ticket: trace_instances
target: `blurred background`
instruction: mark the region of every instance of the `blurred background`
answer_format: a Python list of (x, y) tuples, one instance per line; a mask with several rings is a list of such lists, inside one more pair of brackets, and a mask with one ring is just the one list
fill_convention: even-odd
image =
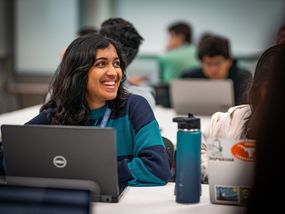
[(60, 53), (76, 36), (78, 29), (85, 26), (92, 26), (98, 29), (103, 21), (111, 17), (121, 17), (133, 23), (144, 39), (138, 56), (128, 69), (129, 75), (143, 74), (148, 76), (151, 83), (155, 85), (159, 80), (159, 67), (156, 57), (164, 52), (167, 38), (167, 26), (176, 21), (185, 21), (192, 25), (193, 31), (193, 43), (197, 44), (199, 37), (206, 32), (218, 33), (230, 39), (233, 56), (238, 59), (238, 63), (254, 72), (255, 64), (260, 53), (274, 43), (278, 29), (285, 21), (285, 0), (279, 0), (175, 0), (75, 0), (0, 0), (0, 113), (6, 112), (41, 103), (47, 91), (48, 84), (60, 61)]

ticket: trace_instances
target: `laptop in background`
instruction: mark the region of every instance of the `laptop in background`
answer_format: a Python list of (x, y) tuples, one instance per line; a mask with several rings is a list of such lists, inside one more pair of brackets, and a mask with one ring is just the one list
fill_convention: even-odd
[(50, 178), (78, 179), (91, 180), (98, 184), (100, 188), (100, 196), (95, 197), (92, 201), (113, 202), (118, 202), (122, 191), (124, 187), (119, 188), (118, 180), (116, 146), (115, 129), (109, 128), (104, 128), (80, 126), (57, 126), (35, 125), (2, 125), (1, 129), (4, 151), (5, 167), (7, 178), (11, 176)]
[(211, 115), (216, 112), (223, 111), (221, 112), (227, 111), (228, 108), (234, 105), (234, 99), (233, 84), (232, 80), (228, 79), (222, 80), (196, 79), (179, 79), (171, 81), (170, 94), (172, 106), (177, 114), (185, 114), (190, 113), (198, 115)]
[(255, 161), (256, 156), (255, 149), (255, 141), (251, 140), (241, 140), (219, 139), (207, 139), (208, 170), (209, 188), (210, 195), (210, 199), (212, 203), (223, 204), (228, 204), (245, 206), (247, 204), (251, 190), (253, 182)]

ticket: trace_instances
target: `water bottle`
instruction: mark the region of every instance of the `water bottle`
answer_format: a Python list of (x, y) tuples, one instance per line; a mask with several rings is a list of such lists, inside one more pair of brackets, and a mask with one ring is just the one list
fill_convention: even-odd
[(201, 172), (200, 166), (201, 162), (201, 141), (200, 120), (199, 118), (195, 118), (192, 114), (188, 114), (188, 117), (179, 117), (173, 118), (173, 122), (177, 122), (178, 124), (177, 140), (176, 151), (176, 185), (175, 189), (176, 193), (176, 202), (181, 203), (199, 203), (200, 201), (201, 186), (200, 182)]

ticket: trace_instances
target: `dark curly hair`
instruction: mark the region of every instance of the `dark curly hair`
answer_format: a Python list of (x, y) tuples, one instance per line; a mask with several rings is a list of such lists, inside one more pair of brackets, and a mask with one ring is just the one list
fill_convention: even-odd
[(50, 100), (41, 107), (41, 111), (51, 108), (56, 109), (50, 113), (51, 124), (66, 125), (88, 125), (88, 115), (90, 110), (88, 104), (86, 96), (88, 73), (94, 64), (96, 59), (96, 50), (107, 48), (110, 44), (114, 46), (117, 52), (119, 58), (122, 71), (122, 79), (118, 90), (117, 97), (113, 100), (106, 102), (113, 112), (122, 107), (128, 96), (128, 94), (124, 87), (123, 83), (126, 79), (125, 68), (125, 61), (120, 48), (117, 43), (96, 33), (91, 33), (85, 36), (82, 36), (76, 39), (69, 45), (59, 66), (51, 82), (50, 87), (52, 92)]
[(228, 39), (224, 37), (216, 35), (210, 34), (206, 34), (200, 41), (198, 47), (198, 58), (202, 61), (205, 56), (213, 57), (218, 56), (222, 56), (226, 58), (227, 59), (231, 58), (230, 48), (230, 44)]
[(108, 37), (122, 44), (123, 48), (122, 50), (126, 56), (126, 65), (128, 66), (133, 60), (136, 56), (139, 50), (139, 48), (143, 40), (143, 38), (142, 37), (131, 23), (121, 18), (110, 18), (102, 23), (101, 25), (100, 34), (104, 36)]
[(168, 28), (168, 32), (174, 32), (176, 34), (183, 35), (184, 37), (185, 44), (191, 44), (192, 40), (192, 29), (191, 25), (185, 22), (182, 21), (171, 24)]

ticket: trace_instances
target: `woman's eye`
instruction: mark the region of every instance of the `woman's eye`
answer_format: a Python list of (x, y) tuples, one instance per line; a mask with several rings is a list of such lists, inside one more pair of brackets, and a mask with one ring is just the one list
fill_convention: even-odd
[(121, 64), (120, 65), (120, 61), (115, 61), (114, 63), (114, 67), (119, 68), (120, 68)]
[(105, 62), (97, 62), (96, 65), (98, 67), (103, 67), (105, 64)]

